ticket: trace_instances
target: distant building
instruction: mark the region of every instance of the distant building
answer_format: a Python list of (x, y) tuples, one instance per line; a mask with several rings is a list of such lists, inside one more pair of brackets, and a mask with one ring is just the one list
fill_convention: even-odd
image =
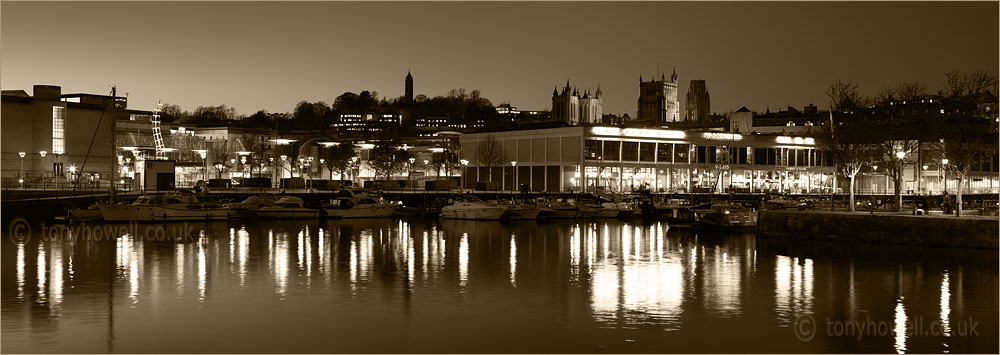
[(667, 123), (680, 121), (677, 79), (676, 69), (674, 70), (669, 82), (661, 73), (661, 80), (652, 80), (645, 83), (640, 76), (640, 92), (638, 100), (638, 110), (637, 123), (650, 126), (661, 126)]
[(769, 111), (763, 114), (757, 114), (744, 107), (729, 115), (729, 127), (731, 132), (744, 134), (753, 133), (809, 134), (819, 132), (820, 125), (829, 121), (829, 111), (820, 112), (815, 105), (808, 105), (801, 111), (789, 106), (787, 110), (773, 113)]
[(688, 92), (686, 96), (686, 120), (703, 122), (709, 119), (711, 111), (710, 102), (710, 96), (706, 86), (705, 80), (691, 80)]
[(568, 80), (561, 93), (554, 87), (552, 101), (552, 120), (565, 121), (571, 125), (584, 124), (596, 124), (600, 123), (603, 112), (603, 106), (601, 102), (601, 97), (602, 93), (599, 86), (592, 97), (588, 89), (581, 97), (577, 88), (571, 88)]
[(532, 111), (520, 110), (508, 103), (502, 103), (496, 107), (497, 114), (499, 115), (499, 123), (502, 125), (516, 124), (521, 123), (547, 120), (551, 118), (548, 111)]
[(365, 113), (351, 113), (339, 114), (337, 121), (329, 125), (330, 129), (347, 135), (365, 133), (370, 133), (377, 134), (383, 132), (388, 128), (393, 127), (399, 127), (402, 122), (402, 115), (395, 113), (386, 113), (369, 112)]
[(407, 104), (412, 104), (414, 96), (413, 85), (413, 78), (409, 71), (405, 79), (405, 99)]

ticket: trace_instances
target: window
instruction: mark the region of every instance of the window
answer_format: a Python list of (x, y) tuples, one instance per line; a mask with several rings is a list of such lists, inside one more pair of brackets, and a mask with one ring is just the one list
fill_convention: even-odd
[(638, 150), (639, 142), (624, 142), (622, 146), (622, 160), (627, 161), (638, 161)]
[(640, 146), (639, 159), (641, 161), (647, 162), (651, 162), (655, 161), (656, 143), (640, 142)]
[(601, 159), (602, 155), (602, 144), (601, 146), (602, 141), (596, 140), (585, 140), (585, 155), (586, 159)]
[(53, 106), (52, 121), (53, 119), (52, 138), (52, 154), (65, 154), (65, 107), (57, 106)]
[(616, 161), (620, 159), (620, 143), (622, 142), (616, 141), (605, 141), (604, 148), (604, 159), (609, 160)]
[(753, 163), (756, 165), (767, 165), (767, 148), (754, 148), (753, 157)]
[(668, 163), (672, 162), (672, 158), (673, 150), (672, 152), (673, 143), (659, 143), (657, 146), (657, 158), (658, 162), (663, 163)]
[(686, 164), (689, 163), (689, 156), (688, 158), (690, 146), (687, 144), (676, 144), (674, 151), (674, 163), (682, 163)]

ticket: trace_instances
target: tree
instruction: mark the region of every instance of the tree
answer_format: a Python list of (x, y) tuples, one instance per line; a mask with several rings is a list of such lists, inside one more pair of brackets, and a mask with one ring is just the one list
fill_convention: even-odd
[(850, 112), (857, 108), (864, 107), (867, 100), (858, 90), (858, 84), (853, 82), (845, 82), (838, 80), (830, 85), (827, 94), (831, 101), (830, 108), (837, 112)]
[[(962, 116), (949, 118), (948, 120), (932, 123), (941, 138), (938, 142), (931, 145), (930, 151), (940, 159), (947, 159), (948, 163), (944, 165), (945, 170), (957, 178), (957, 187), (955, 193), (956, 212), (960, 216), (962, 212), (962, 204), (963, 186), (972, 167), (979, 166), (996, 152), (996, 134), (989, 132), (984, 128), (988, 125), (975, 117)], [(994, 143), (987, 145), (987, 139)]]
[(350, 167), (352, 158), (356, 157), (357, 153), (353, 144), (349, 142), (340, 142), (342, 143), (324, 149), (323, 154), (327, 168), (332, 172), (336, 171), (340, 174), (341, 180)]
[(904, 82), (894, 86), (888, 86), (876, 95), (875, 101), (881, 104), (889, 104), (898, 101), (904, 102), (909, 101), (913, 102), (928, 95), (926, 84), (918, 82)]
[(865, 125), (855, 120), (845, 120), (845, 122), (829, 125), (825, 131), (816, 137), (818, 145), (834, 159), (837, 173), (849, 179), (849, 201), (848, 210), (853, 212), (855, 207), (854, 193), (856, 176), (865, 164), (870, 162), (875, 155), (876, 145), (872, 144), (872, 140), (870, 135), (871, 129)]
[(475, 157), (479, 164), (488, 168), (490, 179), (489, 181), (492, 182), (492, 168), (498, 166), (503, 166), (508, 162), (505, 150), (499, 140), (497, 140), (495, 136), (491, 134), (486, 136), (478, 145), (475, 152)]
[(231, 156), (233, 155), (233, 151), (228, 141), (224, 140), (215, 141), (210, 143), (211, 149), (209, 153), (213, 161), (213, 165), (217, 172), (217, 178), (221, 180), (221, 174), (223, 170), (231, 166)]
[(395, 140), (384, 140), (375, 145), (370, 153), (369, 164), (374, 171), (376, 179), (381, 175), (389, 179), (392, 173), (400, 171), (404, 165), (403, 162), (407, 160), (409, 155), (407, 151), (401, 148)]
[[(877, 131), (882, 138), (879, 143), (874, 146), (874, 150), (875, 158), (883, 161), (879, 166), (885, 166), (885, 172), (894, 181), (894, 210), (897, 212), (902, 209), (902, 185), (905, 165), (916, 163), (916, 152), (919, 146), (919, 141), (903, 138), (897, 138), (898, 136), (886, 136), (890, 132), (879, 128)], [(896, 154), (902, 153), (902, 159)]]
[(250, 153), (239, 157), (241, 160), (245, 155), (246, 159), (246, 163), (240, 162), (250, 166), (250, 172), (251, 178), (253, 173), (253, 167), (258, 165), (258, 172), (260, 172), (260, 162), (263, 158), (263, 146), (260, 141), (249, 135), (242, 135), (237, 140), (237, 147), (233, 147), (239, 152), (243, 152)]

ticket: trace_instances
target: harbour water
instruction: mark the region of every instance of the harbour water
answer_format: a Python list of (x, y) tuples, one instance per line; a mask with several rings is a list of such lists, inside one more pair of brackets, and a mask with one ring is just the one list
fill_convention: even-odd
[(18, 238), (7, 226), (2, 249), (2, 351), (6, 353), (422, 353), (522, 353), (734, 352), (993, 353), (998, 351), (998, 280), (997, 251), (846, 244), (808, 244), (756, 239), (752, 232), (731, 234), (675, 230), (664, 223), (608, 221), (523, 222), (511, 223), (438, 220), (369, 219), (283, 222), (223, 222), (207, 224), (72, 225), (67, 228), (38, 227)]

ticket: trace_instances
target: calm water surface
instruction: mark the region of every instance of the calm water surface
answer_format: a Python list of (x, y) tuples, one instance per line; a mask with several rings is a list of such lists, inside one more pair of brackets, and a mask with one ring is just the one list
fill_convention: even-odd
[[(29, 238), (15, 238), (5, 225), (2, 254), (2, 352), (82, 353), (223, 353), (572, 352), (589, 353), (656, 352), (772, 352), (959, 353), (998, 352), (998, 279), (996, 251), (837, 244), (804, 244), (758, 239), (751, 234), (705, 234), (671, 229), (664, 223), (634, 223), (614, 221), (516, 223), (377, 219), (373, 220), (190, 224), (72, 225), (69, 232), (33, 224)], [(98, 240), (95, 235), (119, 235)]]

